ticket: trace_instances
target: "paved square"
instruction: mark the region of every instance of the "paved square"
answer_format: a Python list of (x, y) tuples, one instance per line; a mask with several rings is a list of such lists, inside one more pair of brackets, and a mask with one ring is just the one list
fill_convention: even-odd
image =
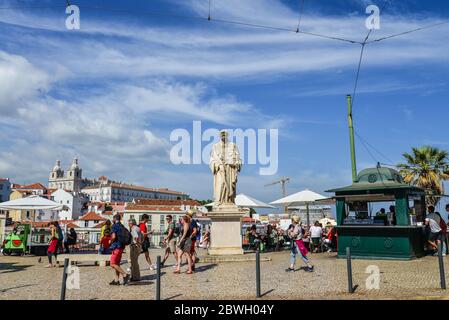
[[(289, 251), (274, 253), (264, 253), (263, 257), (271, 257), (271, 261), (261, 263), (262, 273), (262, 287), (263, 299), (447, 299), (449, 295), (440, 289), (438, 262), (438, 257), (428, 257), (412, 261), (385, 261), (353, 260), (353, 269), (354, 285), (358, 286), (354, 295), (347, 294), (346, 260), (337, 259), (335, 253), (314, 254), (310, 255), (316, 271), (312, 273), (301, 272), (285, 273), (289, 260)], [(162, 270), (162, 299), (237, 299), (246, 300), (255, 298), (255, 262), (238, 262), (213, 264), (209, 263), (199, 263), (195, 275), (173, 274), (173, 257)], [(45, 269), (46, 257), (42, 257), (42, 262), (38, 264), (38, 257), (8, 257), (0, 256), (0, 299), (59, 299), (63, 268)], [(151, 271), (141, 255), (140, 260), (143, 282), (126, 286), (112, 287), (108, 285), (112, 278), (112, 271), (108, 268), (89, 265), (80, 265), (80, 290), (68, 290), (66, 298), (70, 300), (83, 299), (89, 300), (116, 299), (155, 299), (155, 271)], [(365, 285), (368, 274), (364, 272), (369, 265), (377, 265), (380, 270), (380, 290), (367, 290)], [(162, 250), (150, 250), (154, 262)], [(445, 257), (446, 276), (449, 282), (449, 264)], [(203, 257), (206, 251), (199, 249), (199, 255)]]

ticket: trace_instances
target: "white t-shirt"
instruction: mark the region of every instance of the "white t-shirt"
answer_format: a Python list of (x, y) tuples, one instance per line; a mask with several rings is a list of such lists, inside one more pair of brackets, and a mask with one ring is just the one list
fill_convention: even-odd
[(322, 236), (323, 232), (321, 227), (313, 226), (310, 229), (311, 237), (314, 238), (320, 238)]
[(135, 225), (136, 226), (132, 226), (131, 231), (132, 239), (132, 243), (135, 244), (136, 244), (138, 240), (140, 244), (141, 243), (143, 242), (143, 235), (139, 227)]
[(431, 232), (433, 233), (437, 233), (441, 232), (440, 221), (441, 221), (440, 217), (436, 214), (434, 213), (430, 213), (432, 214), (427, 215), (426, 220), (429, 224)]

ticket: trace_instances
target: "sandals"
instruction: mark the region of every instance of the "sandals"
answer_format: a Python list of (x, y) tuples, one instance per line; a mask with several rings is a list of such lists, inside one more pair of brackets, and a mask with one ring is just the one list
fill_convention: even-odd
[(172, 272), (175, 274), (180, 274), (181, 273), (180, 270), (176, 270)]
[(188, 271), (185, 273), (190, 275), (194, 273), (193, 271)]
[(121, 282), (117, 281), (114, 280), (110, 282), (109, 285), (120, 285), (120, 283)]

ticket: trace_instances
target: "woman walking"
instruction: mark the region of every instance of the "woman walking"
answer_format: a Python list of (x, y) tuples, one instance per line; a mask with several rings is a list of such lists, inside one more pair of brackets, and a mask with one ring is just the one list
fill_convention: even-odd
[(293, 223), (288, 230), (288, 234), (292, 242), (291, 256), (290, 261), (290, 267), (285, 272), (295, 272), (296, 257), (298, 254), (306, 265), (305, 272), (314, 272), (314, 267), (310, 263), (309, 259), (307, 258), (308, 250), (304, 244), (303, 239), (305, 235), (302, 228), (300, 224), (300, 219), (297, 215), (292, 217)]
[[(50, 231), (51, 233), (49, 245), (47, 252), (48, 259), (49, 263), (46, 267), (46, 268), (50, 268), (56, 266), (56, 260), (58, 251), (59, 235), (56, 224), (53, 220), (50, 224)], [(52, 256), (56, 257), (55, 258), (55, 264), (53, 264), (52, 260)]]
[(178, 256), (177, 267), (173, 273), (179, 274), (181, 273), (180, 269), (181, 265), (182, 257), (185, 253), (187, 259), (188, 269), (187, 274), (193, 274), (192, 267), (192, 260), (191, 249), (192, 243), (191, 236), (192, 232), (191, 223), (190, 225), (191, 220), (190, 216), (184, 215), (182, 219), (183, 226), (182, 229), (182, 234), (179, 241), (178, 246)]

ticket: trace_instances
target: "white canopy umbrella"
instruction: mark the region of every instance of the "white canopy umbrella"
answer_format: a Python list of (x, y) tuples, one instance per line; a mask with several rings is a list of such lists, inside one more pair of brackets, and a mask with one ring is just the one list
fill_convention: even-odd
[[(44, 210), (55, 210), (53, 211), (62, 210), (66, 207), (65, 206), (56, 202), (36, 195), (31, 196), (27, 197), (9, 201), (0, 203), (0, 210), (37, 210), (35, 211)], [(31, 251), (32, 227), (29, 237), (30, 240), (29, 247)], [(33, 223), (35, 220), (35, 215), (33, 218)]]
[[(271, 205), (251, 197), (242, 193), (236, 196), (235, 202), (237, 206), (244, 208), (269, 208), (274, 209), (275, 207)], [(214, 202), (205, 205), (206, 207), (210, 207), (214, 206)]]
[(315, 201), (322, 200), (326, 199), (326, 197), (319, 194), (310, 190), (306, 189), (306, 190), (293, 194), (275, 201), (271, 202), (270, 204), (278, 205), (282, 205), (288, 207), (305, 205), (307, 213), (307, 226), (311, 225), (310, 224), (309, 213), (309, 206), (315, 202)]
[(35, 195), (27, 197), (0, 203), (0, 210), (61, 210), (65, 207), (63, 205), (45, 198)]

